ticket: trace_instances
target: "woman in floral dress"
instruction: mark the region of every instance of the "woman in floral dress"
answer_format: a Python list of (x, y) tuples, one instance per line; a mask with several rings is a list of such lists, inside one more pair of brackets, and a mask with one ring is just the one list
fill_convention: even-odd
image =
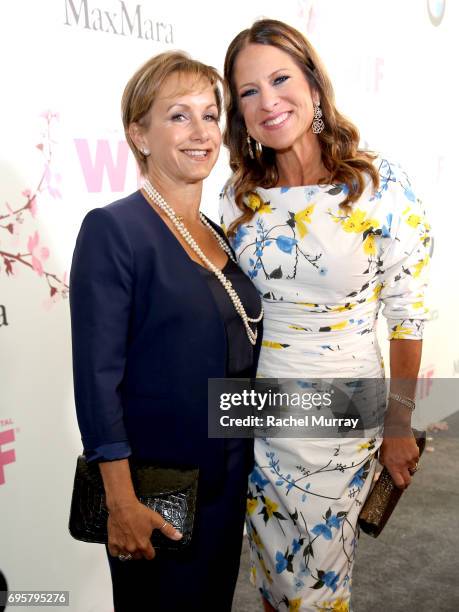
[[(376, 337), (376, 323), (381, 303), (389, 326), (391, 391), (397, 391), (395, 380), (405, 379), (404, 395), (412, 400), (420, 362), (423, 324), (428, 314), (423, 302), (426, 269), (429, 258), (429, 226), (408, 178), (401, 168), (378, 156), (358, 149), (359, 132), (335, 107), (332, 86), (315, 51), (300, 33), (280, 21), (260, 20), (232, 41), (225, 60), (227, 91), (227, 127), (225, 137), (234, 174), (221, 195), (222, 224), (230, 236), (241, 267), (256, 285), (264, 300), (264, 336), (258, 371), (259, 377), (338, 378), (384, 378), (384, 370)], [(375, 429), (366, 437), (288, 439), (259, 437), (255, 443), (255, 468), (249, 479), (247, 526), (251, 546), (252, 579), (260, 591), (266, 610), (349, 612), (353, 562), (358, 537), (357, 518), (373, 479), (377, 452), (399, 487), (408, 487), (419, 454), (410, 426), (411, 410), (392, 397), (387, 406), (384, 438)], [(387, 429), (396, 422), (397, 434)]]

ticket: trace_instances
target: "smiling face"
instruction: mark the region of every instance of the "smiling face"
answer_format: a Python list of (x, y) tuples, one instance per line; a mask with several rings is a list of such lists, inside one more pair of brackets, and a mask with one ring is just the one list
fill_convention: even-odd
[(313, 103), (319, 101), (317, 94), (312, 91), (303, 72), (290, 56), (290, 55), (274, 46), (261, 44), (248, 44), (237, 56), (234, 68), (234, 79), (237, 91), (239, 108), (243, 116), (249, 134), (263, 145), (272, 148), (277, 151), (289, 149), (297, 143), (311, 138), (316, 138), (311, 129), (314, 114)]
[(147, 149), (151, 154), (147, 157), (148, 173), (150, 177), (160, 176), (178, 185), (199, 182), (208, 176), (218, 157), (221, 141), (221, 134), (218, 122), (218, 109), (213, 85), (204, 80), (197, 81), (190, 75), (177, 72), (166, 78), (146, 118), (146, 128), (137, 123), (129, 127), (130, 136), (140, 150)]

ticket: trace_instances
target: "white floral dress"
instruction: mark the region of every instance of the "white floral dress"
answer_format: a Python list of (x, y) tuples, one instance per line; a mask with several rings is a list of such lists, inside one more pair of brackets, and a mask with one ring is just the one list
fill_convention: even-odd
[[(265, 312), (263, 340), (258, 369), (259, 377), (366, 378), (384, 377), (384, 371), (375, 331), (380, 304), (388, 323), (390, 339), (420, 339), (427, 314), (423, 299), (430, 248), (429, 228), (422, 208), (405, 173), (397, 166), (381, 158), (375, 161), (380, 173), (380, 187), (375, 194), (369, 180), (361, 197), (348, 213), (340, 207), (346, 192), (345, 184), (257, 189), (246, 201), (257, 211), (251, 222), (240, 225), (232, 242), (240, 266), (253, 281), (263, 298)], [(358, 534), (357, 517), (370, 487), (376, 464), (375, 454), (381, 441), (379, 436), (364, 438), (340, 438), (298, 439), (258, 438), (255, 442), (255, 468), (249, 479), (247, 510), (247, 528), (251, 546), (252, 580), (266, 599), (278, 610), (348, 612), (350, 608), (351, 576)], [(221, 194), (221, 222), (225, 230), (241, 214), (234, 202), (231, 186)]]

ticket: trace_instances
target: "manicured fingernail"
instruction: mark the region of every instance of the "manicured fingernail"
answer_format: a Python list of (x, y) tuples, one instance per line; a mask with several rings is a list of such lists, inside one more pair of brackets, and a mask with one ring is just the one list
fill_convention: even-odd
[(183, 535), (182, 533), (176, 530), (173, 535), (173, 539), (178, 540), (182, 539)]

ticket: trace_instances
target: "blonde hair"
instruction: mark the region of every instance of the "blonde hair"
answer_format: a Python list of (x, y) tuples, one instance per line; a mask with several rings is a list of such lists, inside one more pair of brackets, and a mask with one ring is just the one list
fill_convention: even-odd
[(195, 78), (195, 82), (208, 81), (214, 90), (219, 118), (222, 110), (222, 100), (219, 85), (222, 79), (217, 70), (196, 60), (191, 59), (189, 55), (181, 51), (172, 51), (159, 54), (151, 58), (135, 72), (128, 82), (124, 90), (121, 103), (123, 125), (127, 141), (139, 165), (142, 174), (147, 174), (147, 157), (141, 153), (131, 138), (129, 132), (129, 126), (134, 123), (139, 124), (144, 130), (149, 128), (149, 112), (165, 80), (171, 75), (175, 73), (190, 75)]
[(320, 145), (323, 164), (330, 173), (330, 182), (341, 182), (347, 184), (348, 194), (340, 206), (347, 208), (360, 197), (365, 187), (365, 175), (369, 175), (375, 190), (379, 185), (379, 174), (372, 162), (376, 158), (375, 154), (358, 148), (360, 136), (357, 127), (338, 111), (335, 105), (333, 86), (315, 49), (301, 33), (292, 27), (280, 21), (264, 19), (255, 22), (252, 27), (239, 33), (230, 44), (226, 54), (224, 67), (225, 89), (225, 105), (227, 118), (223, 141), (229, 150), (230, 158), (230, 166), (234, 174), (230, 182), (234, 190), (236, 204), (243, 214), (230, 227), (230, 234), (234, 232), (240, 224), (250, 221), (256, 212), (244, 204), (244, 198), (254, 193), (257, 186), (268, 188), (275, 186), (279, 179), (274, 148), (262, 147), (262, 153), (251, 158), (247, 141), (247, 131), (243, 117), (238, 104), (238, 95), (234, 79), (234, 68), (236, 59), (241, 50), (251, 43), (274, 46), (288, 54), (302, 71), (312, 90), (318, 92), (325, 128), (317, 137)]

